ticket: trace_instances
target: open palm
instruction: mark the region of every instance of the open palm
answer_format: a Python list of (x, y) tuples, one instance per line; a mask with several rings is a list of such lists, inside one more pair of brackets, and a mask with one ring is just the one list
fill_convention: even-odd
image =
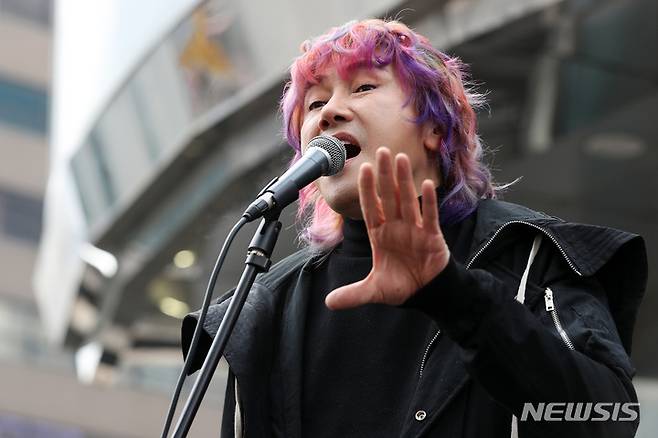
[[(373, 256), (373, 268), (364, 280), (336, 289), (326, 297), (326, 305), (332, 309), (345, 309), (368, 303), (401, 304), (441, 272), (448, 263), (450, 253), (439, 226), (437, 201), (434, 183), (430, 180), (425, 180), (422, 185), (422, 214), (418, 201), (409, 159), (405, 154), (397, 154), (394, 164), (389, 150), (381, 147), (377, 152), (377, 171), (368, 163), (361, 165), (358, 184), (361, 208), (371, 244)], [(379, 184), (379, 195), (376, 191)]]

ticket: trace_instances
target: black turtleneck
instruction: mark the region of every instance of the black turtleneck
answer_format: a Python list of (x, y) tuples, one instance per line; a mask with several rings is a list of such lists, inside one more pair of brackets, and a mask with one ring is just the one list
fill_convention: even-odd
[[(372, 266), (371, 250), (364, 222), (345, 218), (343, 226), (343, 240), (314, 272), (308, 306), (304, 343), (302, 405), (302, 435), (312, 437), (360, 437), (365, 436), (398, 437), (419, 379), (419, 369), (425, 347), (437, 329), (435, 322), (422, 312), (414, 309), (375, 304), (371, 304), (348, 310), (330, 311), (323, 302), (327, 294), (338, 287), (361, 280), (368, 274)], [(469, 252), (474, 223), (474, 214), (459, 223), (442, 229), (453, 257), (462, 263)]]

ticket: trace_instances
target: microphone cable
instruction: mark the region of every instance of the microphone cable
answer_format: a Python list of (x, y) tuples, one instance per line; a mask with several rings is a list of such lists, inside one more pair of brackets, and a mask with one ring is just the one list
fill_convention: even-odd
[(237, 232), (246, 224), (262, 216), (269, 209), (277, 203), (280, 209), (297, 199), (300, 189), (304, 186), (323, 175), (331, 176), (338, 173), (343, 169), (346, 159), (346, 149), (341, 140), (328, 135), (314, 137), (308, 144), (307, 153), (295, 163), (279, 178), (274, 178), (259, 194), (256, 200), (250, 205), (230, 231), (224, 242), (210, 277), (190, 346), (170, 404), (161, 438), (167, 438), (183, 384), (189, 370), (203, 330), (203, 326), (210, 303), (217, 278), (229, 248)]
[(229, 248), (238, 232), (245, 224), (249, 222), (243, 215), (230, 231), (225, 240), (214, 266), (205, 292), (202, 306), (194, 331), (189, 350), (182, 369), (177, 381), (175, 390), (171, 400), (161, 438), (167, 438), (176, 408), (182, 387), (192, 363), (192, 358), (195, 354), (203, 330), (203, 326), (210, 304), (218, 275), (223, 264)]

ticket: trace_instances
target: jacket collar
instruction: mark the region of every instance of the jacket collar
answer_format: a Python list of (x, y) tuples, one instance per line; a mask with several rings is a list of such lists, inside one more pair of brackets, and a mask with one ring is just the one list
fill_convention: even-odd
[(612, 256), (624, 245), (640, 236), (628, 232), (600, 226), (567, 222), (559, 218), (512, 203), (488, 199), (479, 201), (477, 221), (474, 237), (474, 244), (476, 248), (481, 248), (498, 233), (496, 239), (501, 238), (507, 227), (512, 228), (516, 226), (530, 226), (545, 234), (558, 248), (569, 263), (575, 273), (582, 276), (590, 276), (596, 273), (611, 260)]

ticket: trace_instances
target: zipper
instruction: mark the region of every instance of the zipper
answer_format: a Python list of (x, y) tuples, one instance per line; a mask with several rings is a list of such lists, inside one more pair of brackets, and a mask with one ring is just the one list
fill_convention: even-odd
[(548, 237), (549, 237), (559, 250), (563, 257), (570, 267), (578, 276), (583, 276), (575, 267), (573, 263), (566, 254), (564, 250), (553, 235), (545, 229), (535, 224), (526, 221), (516, 220), (507, 222), (497, 229), (493, 236), (481, 247), (468, 263), (466, 267), (468, 269), (475, 261), (493, 241), (502, 230), (509, 225), (517, 223), (524, 224), (540, 231)]
[[(470, 268), (478, 257), (487, 249), (500, 233), (503, 229), (512, 224), (523, 224), (539, 230), (551, 240), (558, 249), (569, 266), (578, 276), (582, 276), (559, 243), (553, 235), (545, 229), (535, 224), (526, 221), (518, 220), (513, 220), (505, 223), (498, 228), (493, 235), (473, 256), (466, 266), (466, 270)], [(552, 317), (558, 331), (569, 348), (573, 350), (573, 345), (566, 334), (561, 325), (556, 311), (553, 306)], [(430, 349), (439, 336), (441, 332), (440, 328), (430, 341), (425, 349), (422, 359), (419, 373), (421, 379)], [(550, 293), (550, 302), (553, 303), (552, 290)], [(546, 302), (547, 312), (549, 306), (548, 301), (548, 297)]]
[(574, 346), (568, 335), (565, 330), (564, 330), (558, 315), (557, 308), (555, 307), (553, 293), (550, 288), (546, 288), (544, 297), (545, 299), (545, 306), (546, 310), (551, 316), (554, 323), (556, 329), (566, 346), (571, 350), (575, 350)]
[(427, 358), (431, 347), (436, 340), (439, 336), (441, 332), (440, 328), (435, 334), (428, 344), (424, 352), (424, 354), (421, 362), (419, 374), (419, 378), (422, 378), (423, 373)]

